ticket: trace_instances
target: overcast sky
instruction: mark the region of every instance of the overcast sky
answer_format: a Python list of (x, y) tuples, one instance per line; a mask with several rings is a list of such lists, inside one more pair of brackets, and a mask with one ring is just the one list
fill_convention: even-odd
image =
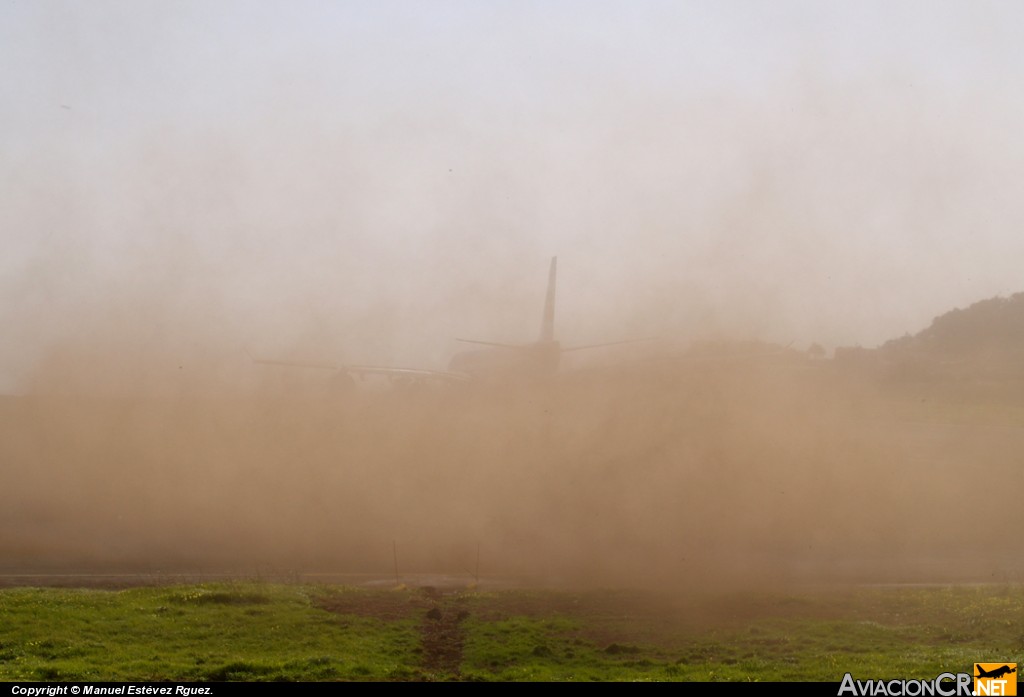
[(567, 344), (643, 336), (756, 338), (780, 343), (871, 346), (927, 326), (935, 315), (993, 296), (1024, 291), (1024, 41), (1024, 5), (1014, 2), (468, 1), (278, 2), (3, 0), (0, 4), (0, 321), (0, 388), (13, 389), (54, 346), (137, 353), (155, 345), (180, 355), (227, 361), (246, 351), (328, 354), (340, 360), (443, 368), (455, 336), (530, 341), (538, 329), (548, 258), (560, 256), (558, 335)]

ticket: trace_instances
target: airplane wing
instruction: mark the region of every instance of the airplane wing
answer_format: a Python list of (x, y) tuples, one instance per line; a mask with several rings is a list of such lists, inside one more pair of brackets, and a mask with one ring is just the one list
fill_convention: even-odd
[(250, 359), (255, 363), (293, 367), (329, 370), (343, 372), (362, 378), (368, 375), (383, 375), (395, 378), (404, 378), (413, 380), (434, 379), (451, 382), (468, 382), (470, 378), (466, 374), (452, 372), (399, 367), (334, 364), (311, 362), (289, 361), (256, 358), (249, 354)]
[(530, 348), (530, 345), (518, 344), (512, 344), (495, 342), (461, 338), (457, 338), (454, 340), (461, 342), (497, 347), (515, 349), (526, 349)]
[(659, 340), (659, 337), (649, 337), (645, 338), (632, 339), (616, 341), (569, 347), (565, 347), (560, 350), (563, 352), (568, 352), (587, 349), (618, 345)]
[(295, 367), (330, 370), (340, 370), (342, 366), (331, 364), (304, 362), (287, 361), (268, 359), (260, 359), (253, 356), (247, 352), (247, 354), (254, 363), (285, 366), (290, 367)]
[(432, 378), (454, 382), (469, 382), (469, 376), (461, 373), (423, 369), (377, 366), (342, 365), (337, 368), (360, 377), (370, 374), (375, 374), (416, 379)]

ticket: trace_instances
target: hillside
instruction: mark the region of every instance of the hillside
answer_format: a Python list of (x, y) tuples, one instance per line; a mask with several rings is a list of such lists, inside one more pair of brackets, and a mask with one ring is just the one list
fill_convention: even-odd
[(929, 327), (915, 335), (889, 341), (881, 347), (880, 351), (892, 353), (922, 353), (935, 357), (966, 358), (1024, 353), (1024, 293), (1017, 293), (1008, 298), (998, 297), (980, 301), (964, 309), (955, 309), (935, 318)]

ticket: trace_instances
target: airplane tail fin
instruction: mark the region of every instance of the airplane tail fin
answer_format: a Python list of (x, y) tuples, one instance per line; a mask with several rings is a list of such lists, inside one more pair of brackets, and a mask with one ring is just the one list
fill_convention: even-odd
[(540, 342), (550, 342), (554, 341), (554, 319), (556, 287), (557, 257), (552, 257), (550, 265), (548, 284), (540, 335)]

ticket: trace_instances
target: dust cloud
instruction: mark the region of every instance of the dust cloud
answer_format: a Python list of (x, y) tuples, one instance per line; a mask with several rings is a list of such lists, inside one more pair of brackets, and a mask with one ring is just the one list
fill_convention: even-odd
[(41, 570), (252, 573), (259, 568), (394, 576), (396, 554), (399, 574), (438, 573), (465, 579), (527, 578), (529, 583), (714, 588), (836, 581), (988, 579), (1013, 567), (1000, 548), (1007, 532), (1022, 521), (1015, 506), (991, 506), (990, 485), (1011, 481), (1019, 432), (918, 419), (914, 390), (880, 384), (801, 351), (764, 346), (732, 354), (716, 343), (699, 352), (662, 345), (635, 349), (544, 380), (376, 388), (372, 381), (352, 387), (279, 366), (249, 366), (260, 377), (234, 393), (207, 389), (217, 374), (191, 376), (160, 351), (129, 357), (71, 346), (45, 360), (29, 395), (4, 398), (0, 420), (5, 496), (0, 537), (4, 571)]
[[(921, 329), (950, 308), (1020, 290), (1022, 141), (1021, 63), (1016, 8), (947, 4), (923, 15), (917, 7), (659, 3), (305, 4), (297, 12), (274, 3), (98, 3), (87, 11), (60, 3), (7, 3), (0, 11), (0, 121), (4, 123), (0, 186), (0, 569), (224, 570), (247, 573), (258, 567), (390, 576), (423, 572), (592, 584), (712, 587), (835, 580), (992, 579), (1019, 573), (1000, 545), (1023, 521), (1005, 495), (1021, 448), (1017, 382), (998, 400), (967, 395), (948, 380), (867, 373), (835, 349), (876, 345)], [(519, 344), (538, 337), (548, 258), (560, 257), (555, 337), (565, 346), (654, 337), (655, 341), (566, 353), (554, 377), (467, 385), (392, 386), (379, 375), (349, 386), (328, 369), (270, 365), (253, 360), (445, 370), (460, 338)]]

